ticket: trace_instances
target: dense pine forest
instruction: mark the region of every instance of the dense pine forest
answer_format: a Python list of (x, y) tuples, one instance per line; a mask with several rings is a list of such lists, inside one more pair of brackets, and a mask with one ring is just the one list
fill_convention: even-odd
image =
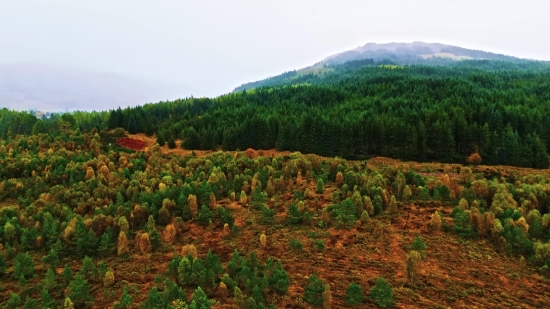
[(4, 139), (20, 134), (42, 133), (47, 132), (55, 134), (63, 130), (62, 124), (67, 122), (77, 126), (81, 132), (88, 132), (93, 128), (100, 130), (121, 127), (131, 133), (157, 134), (159, 144), (169, 143), (173, 147), (175, 139), (183, 139), (185, 149), (204, 149), (243, 150), (248, 148), (288, 150), (354, 159), (363, 159), (372, 156), (385, 156), (407, 160), (464, 163), (469, 155), (479, 152), (483, 163), (539, 168), (549, 168), (547, 148), (550, 143), (550, 127), (545, 124), (550, 117), (550, 65), (540, 62), (463, 61), (437, 66), (402, 66), (376, 63), (371, 60), (358, 60), (339, 65), (325, 66), (315, 72), (303, 75), (287, 73), (259, 88), (240, 91), (215, 98), (191, 98), (110, 111), (89, 113), (81, 112), (38, 119), (29, 114), (12, 112), (4, 109), (0, 113), (0, 137)]

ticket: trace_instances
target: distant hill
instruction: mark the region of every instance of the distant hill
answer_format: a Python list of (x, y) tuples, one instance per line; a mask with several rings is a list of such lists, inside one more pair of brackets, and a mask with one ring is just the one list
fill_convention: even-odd
[(164, 100), (171, 100), (192, 95), (189, 87), (166, 84), (159, 82), (129, 78), (113, 74), (91, 72), (37, 64), (1, 64), (0, 69), (0, 108), (5, 107), (9, 109), (24, 110), (32, 109), (42, 111), (105, 110), (115, 108), (119, 106), (124, 107)]
[(319, 76), (327, 75), (334, 71), (337, 66), (350, 62), (361, 63), (364, 65), (377, 65), (384, 64), (407, 65), (417, 64), (434, 65), (455, 65), (457, 61), (464, 60), (490, 60), (503, 61), (513, 63), (523, 63), (530, 60), (505, 55), (437, 43), (414, 42), (412, 43), (387, 43), (383, 44), (369, 43), (351, 50), (340, 53), (330, 56), (311, 66), (301, 69), (283, 73), (283, 74), (258, 81), (247, 83), (235, 88), (234, 92), (265, 86), (270, 86), (288, 83), (293, 80), (308, 74), (313, 74)]

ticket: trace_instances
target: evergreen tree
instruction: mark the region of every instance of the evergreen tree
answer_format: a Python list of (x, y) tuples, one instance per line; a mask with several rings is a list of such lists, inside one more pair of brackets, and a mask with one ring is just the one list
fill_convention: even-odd
[(59, 258), (57, 252), (53, 249), (51, 249), (47, 256), (46, 255), (42, 257), (41, 261), (46, 264), (53, 268), (57, 268), (58, 267), (60, 263)]
[(7, 306), (7, 308), (13, 309), (18, 308), (22, 301), (20, 297), (17, 293), (14, 293), (12, 292), (6, 304)]
[(69, 283), (73, 278), (73, 274), (71, 269), (68, 264), (65, 264), (65, 266), (61, 276), (65, 284), (69, 284)]
[(191, 304), (189, 308), (198, 309), (210, 309), (215, 302), (216, 301), (208, 299), (206, 293), (200, 288), (202, 287), (198, 287), (195, 291), (192, 296), (192, 300)]
[(322, 295), (325, 289), (323, 282), (319, 279), (317, 275), (313, 274), (307, 279), (307, 283), (304, 289), (304, 300), (308, 303), (314, 305), (319, 306), (323, 305), (323, 299)]
[(154, 287), (149, 291), (148, 296), (146, 301), (143, 305), (143, 309), (165, 309), (166, 305), (161, 295), (158, 291), (157, 287)]
[(42, 305), (41, 308), (44, 309), (49, 309), (56, 308), (56, 303), (54, 299), (52, 298), (47, 289), (44, 288), (42, 291), (41, 296)]
[(347, 304), (354, 306), (354, 305), (358, 305), (363, 303), (363, 296), (361, 287), (357, 284), (355, 283), (351, 283), (348, 287), (346, 294), (345, 300)]
[(315, 192), (318, 194), (323, 194), (324, 192), (324, 183), (322, 179), (321, 178), (317, 179), (317, 180)]
[(55, 290), (55, 289), (57, 285), (57, 277), (56, 273), (51, 269), (53, 268), (48, 268), (45, 277), (42, 282), (45, 289), (50, 290)]
[(393, 292), (391, 287), (383, 277), (378, 277), (376, 281), (375, 286), (371, 289), (369, 297), (374, 300), (377, 305), (384, 308), (393, 305)]
[(133, 303), (132, 297), (128, 294), (126, 286), (123, 289), (123, 293), (120, 300), (114, 307), (116, 309), (126, 309), (130, 307)]
[(73, 280), (69, 284), (70, 292), (69, 297), (74, 304), (78, 307), (83, 307), (86, 303), (95, 300), (90, 294), (90, 286), (84, 276), (80, 272), (75, 275)]

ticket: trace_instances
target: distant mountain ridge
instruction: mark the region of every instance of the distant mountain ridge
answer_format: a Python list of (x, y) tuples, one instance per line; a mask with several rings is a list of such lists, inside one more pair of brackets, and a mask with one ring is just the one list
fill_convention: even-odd
[(34, 110), (52, 112), (83, 110), (107, 110), (119, 107), (142, 105), (146, 103), (177, 99), (190, 95), (191, 89), (187, 87), (146, 80), (130, 78), (114, 74), (93, 72), (39, 64), (0, 64), (0, 108), (4, 108), (20, 110)]
[(416, 41), (411, 43), (368, 43), (362, 46), (330, 56), (308, 67), (288, 72), (262, 80), (244, 84), (234, 89), (234, 92), (265, 86), (271, 86), (308, 74), (315, 74), (319, 75), (330, 73), (332, 67), (344, 64), (353, 61), (372, 60), (372, 64), (385, 64), (408, 65), (416, 64), (435, 65), (448, 65), (461, 60), (489, 60), (504, 61), (514, 63), (520, 63), (532, 60), (518, 58), (512, 56), (477, 50), (439, 43), (429, 43)]
[(400, 64), (411, 64), (418, 60), (425, 59), (430, 56), (436, 57), (440, 54), (450, 54), (461, 59), (482, 59), (508, 61), (516, 61), (521, 60), (520, 58), (478, 50), (470, 49), (438, 43), (412, 42), (414, 43), (368, 43), (363, 46), (338, 54), (330, 56), (321, 61), (319, 64), (332, 64), (343, 63), (348, 61), (365, 59), (382, 60), (386, 59), (395, 60)]

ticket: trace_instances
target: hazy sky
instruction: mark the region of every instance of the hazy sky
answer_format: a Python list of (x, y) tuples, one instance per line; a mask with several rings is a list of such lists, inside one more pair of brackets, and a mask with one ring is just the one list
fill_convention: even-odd
[(330, 55), (372, 42), (422, 41), (443, 43), (523, 57), (550, 60), (549, 20), (550, 0), (445, 0), (359, 1), (239, 0), (197, 1), (171, 0), (0, 0), (0, 63), (40, 63), (119, 74), (131, 77), (141, 77), (184, 84), (199, 90), (194, 95), (213, 96), (228, 92), (240, 84), (261, 79), (312, 64)]

